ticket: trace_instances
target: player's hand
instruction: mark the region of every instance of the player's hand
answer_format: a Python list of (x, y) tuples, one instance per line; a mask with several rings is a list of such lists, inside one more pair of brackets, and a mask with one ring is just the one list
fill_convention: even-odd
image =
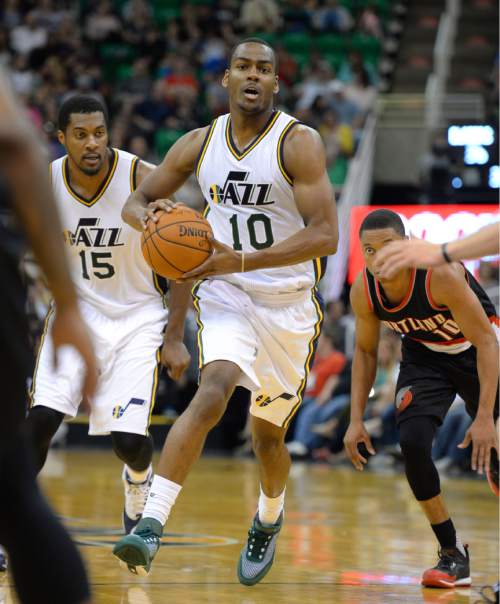
[(192, 280), (203, 279), (212, 276), (222, 274), (227, 274), (241, 272), (242, 262), (241, 254), (237, 252), (232, 248), (212, 238), (208, 238), (214, 252), (199, 266), (191, 271), (185, 273), (177, 280), (181, 282)]
[(182, 340), (173, 340), (166, 338), (163, 344), (160, 360), (162, 365), (166, 368), (170, 377), (175, 380), (179, 380), (189, 365), (191, 360), (191, 356), (188, 350)]
[(345, 435), (344, 439), (344, 443), (347, 455), (354, 466), (357, 470), (362, 471), (368, 460), (359, 453), (358, 444), (363, 443), (365, 444), (366, 448), (371, 455), (375, 455), (375, 451), (372, 445), (370, 437), (364, 426), (363, 422), (351, 422)]
[(463, 441), (457, 447), (465, 450), (472, 441), (472, 449), (471, 466), (473, 470), (481, 474), (486, 471), (490, 464), (491, 449), (495, 449), (498, 456), (499, 451), (498, 436), (493, 419), (493, 417), (484, 417), (478, 416), (472, 423), (466, 433)]
[[(57, 367), (58, 359), (58, 349), (64, 345), (69, 345), (74, 347), (81, 356), (85, 365), (85, 373), (82, 391), (82, 397), (85, 402), (90, 400), (95, 391), (97, 383), (97, 366), (92, 343), (86, 326), (75, 303), (68, 306), (56, 307), (56, 311), (52, 326), (52, 337), (54, 345), (54, 366)], [(84, 402), (84, 409), (87, 404)]]
[(420, 268), (432, 267), (444, 264), (444, 258), (442, 254), (440, 245), (429, 242), (421, 239), (414, 238), (409, 240), (394, 241), (385, 246), (377, 253), (373, 264), (376, 277), (389, 279), (402, 269), (408, 267), (422, 267)]
[(156, 201), (150, 202), (144, 210), (141, 222), (144, 231), (147, 227), (147, 222), (150, 220), (156, 223), (159, 219), (159, 215), (156, 213), (160, 210), (168, 213), (173, 211), (175, 208), (180, 207), (186, 205), (181, 203), (176, 202), (169, 199), (157, 199)]

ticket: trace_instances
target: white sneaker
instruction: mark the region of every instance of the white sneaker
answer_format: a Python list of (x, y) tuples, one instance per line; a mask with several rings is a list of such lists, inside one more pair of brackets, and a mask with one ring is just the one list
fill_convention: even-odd
[(122, 480), (124, 486), (125, 502), (123, 513), (123, 526), (126, 534), (130, 534), (141, 518), (153, 478), (153, 473), (152, 466), (150, 466), (146, 480), (141, 483), (136, 483), (132, 481), (127, 472), (126, 466), (123, 467)]

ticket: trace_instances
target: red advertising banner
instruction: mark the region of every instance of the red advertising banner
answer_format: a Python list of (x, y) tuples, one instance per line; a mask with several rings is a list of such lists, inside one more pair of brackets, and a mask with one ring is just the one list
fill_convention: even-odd
[[(433, 242), (440, 243), (462, 237), (472, 233), (486, 225), (497, 220), (499, 210), (498, 206), (492, 205), (403, 205), (386, 207), (400, 214), (405, 226), (407, 235), (425, 239)], [(348, 281), (352, 283), (358, 273), (364, 266), (364, 261), (358, 235), (360, 225), (365, 217), (378, 207), (374, 206), (357, 206), (352, 209), (350, 219), (350, 243)], [(475, 271), (478, 262), (467, 263), (469, 270)]]

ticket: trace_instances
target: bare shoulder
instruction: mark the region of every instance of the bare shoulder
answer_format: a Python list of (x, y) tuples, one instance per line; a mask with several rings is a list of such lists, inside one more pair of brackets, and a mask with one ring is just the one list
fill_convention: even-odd
[(325, 151), (322, 139), (316, 130), (303, 124), (297, 124), (286, 137), (283, 148), (283, 157), (286, 168), (292, 177), (297, 178), (314, 178), (321, 174), (325, 171), (326, 165)]
[(285, 140), (284, 150), (291, 150), (291, 151), (300, 149), (304, 145), (313, 146), (311, 147), (318, 146), (323, 148), (322, 140), (318, 132), (313, 128), (299, 122), (297, 125), (293, 127)]
[(357, 276), (352, 285), (350, 292), (350, 302), (353, 310), (356, 316), (362, 316), (373, 315), (373, 312), (368, 300), (363, 271), (361, 271)]

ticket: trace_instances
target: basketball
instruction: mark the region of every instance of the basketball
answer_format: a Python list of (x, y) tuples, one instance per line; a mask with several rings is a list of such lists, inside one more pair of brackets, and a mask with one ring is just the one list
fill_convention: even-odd
[(212, 251), (209, 239), (212, 235), (212, 230), (207, 220), (196, 211), (187, 207), (182, 206), (174, 209), (170, 212), (162, 211), (156, 213), (160, 215), (158, 222), (148, 221), (147, 228), (143, 233), (141, 239), (141, 247), (144, 258), (153, 271), (162, 276), (169, 279), (176, 279), (202, 264), (210, 255)]

